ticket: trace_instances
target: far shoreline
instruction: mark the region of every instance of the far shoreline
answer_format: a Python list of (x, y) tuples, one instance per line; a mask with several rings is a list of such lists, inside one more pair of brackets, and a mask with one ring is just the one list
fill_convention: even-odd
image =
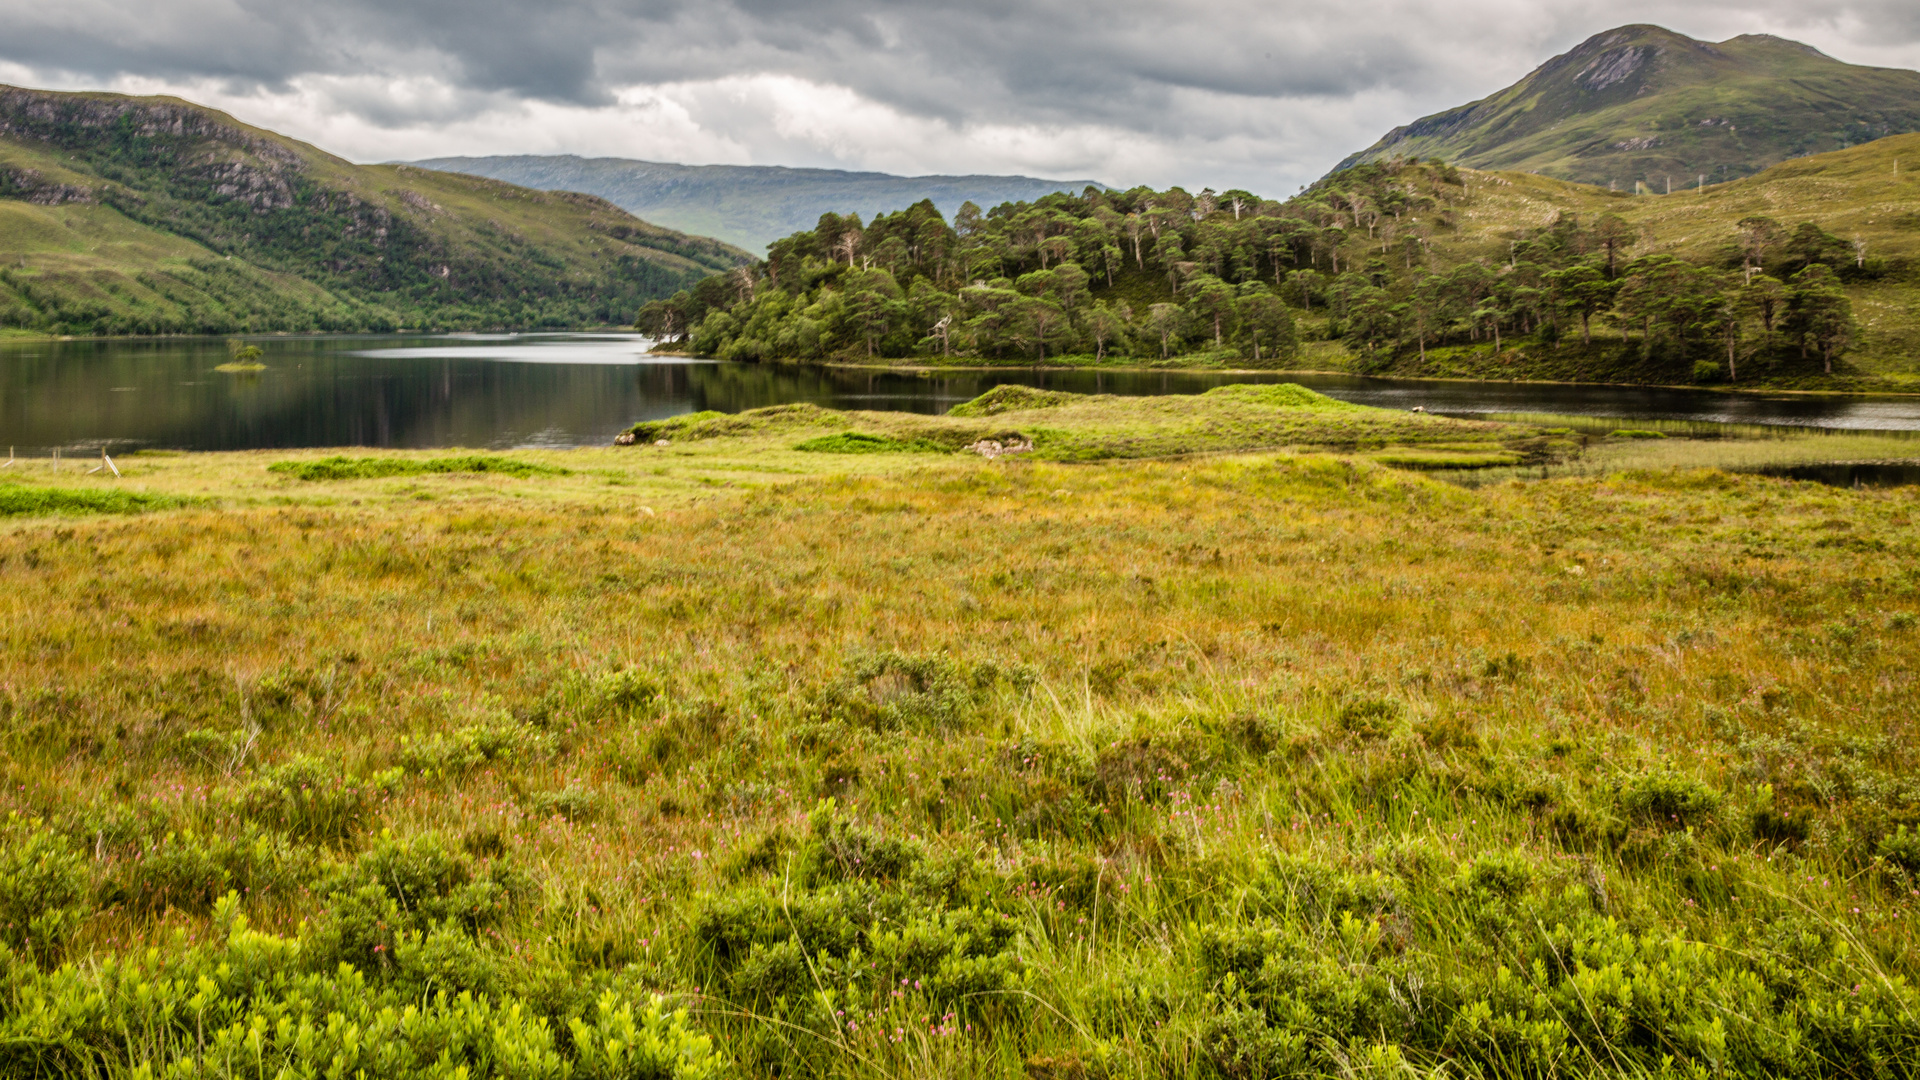
[[(1816, 397), (1903, 398), (1920, 397), (1920, 389), (1817, 389), (1721, 384), (1707, 385), (1602, 381), (1363, 374), (1327, 368), (1257, 368), (1162, 364), (1050, 363), (869, 363), (839, 359), (801, 362), (773, 361), (764, 366), (930, 375), (941, 372), (978, 373), (1017, 371), (1078, 372), (1109, 372), (1117, 374), (1215, 374), (1233, 376), (1335, 376), (1392, 383), (1493, 384), (1663, 390), (1732, 394)], [(360, 337), (379, 338), (481, 334), (541, 335), (602, 333), (640, 335), (631, 325), (524, 329), (406, 329), (391, 331), (261, 331), (226, 334), (56, 335), (0, 328), (0, 346), (58, 343), (97, 343), (210, 340), (276, 340)], [(654, 349), (646, 354), (706, 363), (726, 362), (676, 349)]]

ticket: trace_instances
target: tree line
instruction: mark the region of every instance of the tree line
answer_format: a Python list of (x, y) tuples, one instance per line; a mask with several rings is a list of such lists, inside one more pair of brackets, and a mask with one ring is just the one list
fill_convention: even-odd
[(1513, 230), (1505, 257), (1447, 264), (1434, 240), (1457, 231), (1466, 181), (1445, 163), (1395, 161), (1350, 169), (1283, 203), (1239, 191), (1084, 190), (983, 210), (968, 202), (948, 222), (929, 201), (873, 220), (825, 213), (816, 227), (774, 242), (764, 262), (710, 278), (641, 310), (638, 329), (707, 357), (747, 361), (936, 357), (1039, 362), (1065, 355), (1222, 359), (1253, 366), (1280, 366), (1295, 358), (1306, 336), (1342, 339), (1364, 368), (1440, 346), (1485, 343), (1497, 354), (1519, 337), (1550, 347), (1577, 339), (1591, 349), (1596, 325), (1614, 330), (1619, 348), (1694, 378), (1734, 378), (1751, 358), (1786, 356), (1831, 367), (1852, 341), (1854, 321), (1839, 279), (1864, 267), (1864, 253), (1810, 222), (1790, 229), (1764, 217), (1741, 220), (1718, 260), (1698, 263), (1647, 250), (1652, 237), (1615, 214), (1562, 215), (1538, 228)]

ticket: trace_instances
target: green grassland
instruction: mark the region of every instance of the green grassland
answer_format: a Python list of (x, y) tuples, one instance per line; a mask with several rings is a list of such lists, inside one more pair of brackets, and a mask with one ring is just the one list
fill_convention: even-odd
[[(449, 451), (354, 454), (420, 466), (301, 480), (328, 452), (126, 456), (120, 480), (31, 462), (8, 473), (17, 489), (139, 494), (148, 504), (0, 517), (0, 1059), (8, 1076), (928, 1077), (1629, 1076), (1898, 1077), (1920, 1070), (1915, 928), (1920, 816), (1911, 724), (1920, 639), (1914, 489), (1850, 492), (1711, 469), (1765, 443), (1815, 458), (1868, 450), (1810, 439), (1553, 436), (1556, 465), (1597, 472), (1464, 488), (1375, 458), (1499, 450), (1545, 433), (1329, 406), (1282, 388), (1268, 399), (1204, 394), (1185, 413), (1137, 405), (1156, 449), (1209, 450), (1150, 460), (1115, 435), (1125, 402), (1003, 392), (945, 419), (786, 409), (651, 429), (644, 446), (511, 454), (533, 470), (437, 471)], [(1032, 454), (796, 450), (832, 434), (947, 442), (986, 427), (1036, 436)]]
[(629, 323), (638, 305), (747, 258), (727, 245), (653, 226), (593, 196), (532, 191), (505, 183), (403, 166), (360, 166), (179, 99), (0, 90), (0, 325), (57, 333), (143, 333), (605, 325)]

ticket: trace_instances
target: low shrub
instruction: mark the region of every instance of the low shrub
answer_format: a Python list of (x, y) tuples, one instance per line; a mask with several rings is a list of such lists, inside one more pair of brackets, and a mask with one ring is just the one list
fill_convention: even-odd
[(1669, 771), (1635, 773), (1619, 781), (1614, 789), (1621, 812), (1630, 819), (1664, 828), (1684, 828), (1704, 823), (1719, 810), (1722, 800), (1718, 793), (1696, 778)]
[(387, 796), (400, 779), (400, 769), (363, 779), (345, 774), (335, 763), (301, 755), (279, 766), (268, 769), (241, 792), (241, 805), (248, 818), (304, 841), (332, 846), (350, 839), (364, 827), (376, 804)]
[(103, 901), (149, 915), (172, 908), (204, 916), (231, 891), (256, 902), (269, 894), (286, 894), (314, 877), (314, 862), (306, 853), (290, 846), (285, 838), (260, 831), (257, 826), (250, 826), (234, 837), (188, 831), (171, 832), (152, 845), (117, 863), (103, 892)]
[(535, 793), (529, 799), (530, 810), (541, 817), (558, 817), (575, 822), (584, 822), (593, 820), (599, 816), (602, 802), (601, 797), (593, 790), (577, 785), (570, 785), (565, 788)]
[(397, 762), (408, 772), (430, 778), (459, 776), (490, 763), (508, 764), (540, 758), (550, 749), (548, 737), (530, 726), (499, 718), (457, 729), (445, 735), (433, 735), (417, 740), (402, 738)]
[(313, 971), (327, 971), (345, 963), (377, 977), (402, 976), (459, 989), (482, 989), (494, 966), (472, 939), (476, 933), (498, 926), (533, 895), (532, 882), (499, 860), (477, 867), (470, 856), (430, 833), (404, 839), (385, 835), (322, 887), (328, 902), (302, 952)]
[(85, 860), (40, 820), (10, 815), (0, 833), (0, 943), (23, 953), (41, 965), (59, 961), (72, 934), (90, 909), (86, 901), (89, 881)]
[(1385, 738), (1399, 719), (1402, 711), (1400, 704), (1396, 701), (1377, 699), (1363, 699), (1349, 702), (1340, 707), (1335, 717), (1336, 723), (1341, 730), (1358, 738), (1369, 739)]
[(855, 880), (895, 881), (904, 878), (922, 855), (917, 845), (852, 822), (839, 812), (835, 800), (826, 798), (809, 813), (809, 837), (805, 853), (806, 880), (814, 884)]

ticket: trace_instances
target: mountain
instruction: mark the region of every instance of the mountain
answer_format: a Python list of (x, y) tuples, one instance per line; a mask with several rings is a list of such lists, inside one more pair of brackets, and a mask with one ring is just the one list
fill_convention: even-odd
[(1104, 186), (1089, 180), (1066, 181), (991, 175), (905, 177), (882, 173), (770, 166), (680, 165), (615, 158), (560, 156), (447, 157), (414, 162), (421, 167), (488, 177), (536, 189), (581, 191), (596, 195), (659, 224), (695, 234), (712, 236), (760, 253), (772, 241), (815, 226), (823, 212), (873, 214), (901, 210), (929, 198), (948, 218), (967, 200), (987, 209), (1006, 201), (1031, 201), (1049, 193)]
[(1335, 173), (1366, 161), (1434, 157), (1472, 168), (1534, 172), (1561, 179), (1632, 190), (1636, 180), (1657, 191), (1695, 186), (1703, 174), (1709, 183), (1741, 178), (1788, 159), (1844, 148), (1899, 133), (1920, 131), (1920, 72), (1849, 65), (1803, 44), (1767, 35), (1746, 35), (1710, 44), (1652, 25), (1628, 25), (1596, 35), (1493, 96), (1398, 127), (1372, 146), (1338, 164)]
[(182, 99), (0, 88), (0, 326), (69, 333), (139, 333), (567, 326), (629, 323), (640, 304), (751, 258), (738, 248), (650, 224), (593, 195), (533, 191), (501, 182), (398, 165), (361, 166)]

